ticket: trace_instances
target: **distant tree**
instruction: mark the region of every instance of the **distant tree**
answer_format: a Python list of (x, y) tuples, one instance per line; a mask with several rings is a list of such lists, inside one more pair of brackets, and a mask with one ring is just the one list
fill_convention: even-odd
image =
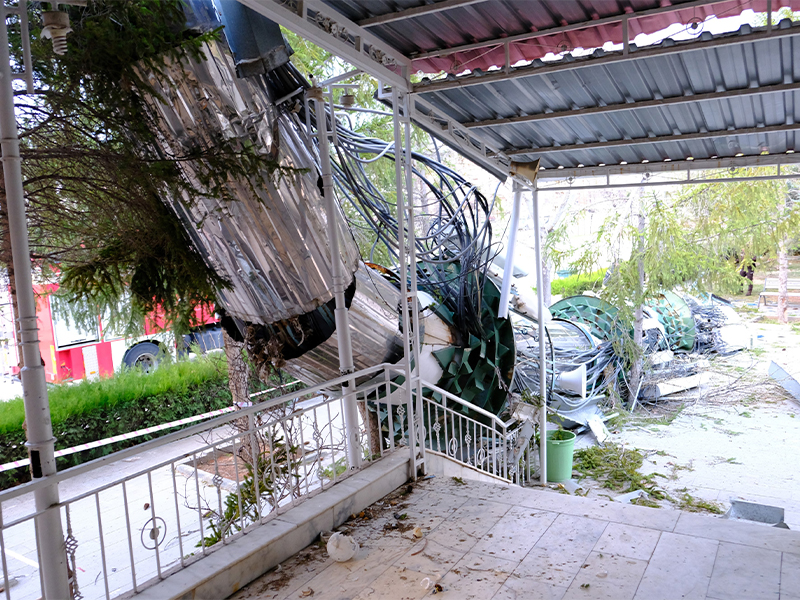
[[(219, 32), (185, 31), (183, 5), (180, 0), (91, 0), (86, 7), (68, 7), (72, 30), (66, 55), (57, 58), (38, 28), (41, 6), (30, 4), (34, 89), (30, 92), (19, 89), (14, 96), (20, 131), (24, 183), (30, 228), (32, 261), (45, 272), (58, 273), (62, 292), (69, 300), (82, 300), (133, 331), (145, 315), (157, 308), (180, 333), (193, 323), (195, 306), (213, 303), (216, 291), (229, 285), (197, 254), (181, 224), (163, 200), (178, 198), (189, 203), (203, 196), (226, 197), (229, 177), (257, 183), (261, 173), (279, 168), (271, 157), (251, 147), (221, 138), (181, 156), (171, 155), (157, 142), (161, 125), (157, 112), (148, 108), (148, 99), (162, 100), (149, 80), (160, 75), (165, 64), (204, 59), (203, 44)], [(0, 200), (0, 262), (11, 267), (4, 196)], [(18, 63), (23, 61), (18, 28), (11, 35), (12, 53)], [(197, 177), (183, 176), (188, 165)]]
[[(610, 255), (614, 266), (600, 295), (618, 308), (623, 331), (634, 330), (633, 338), (617, 340), (619, 352), (628, 357), (634, 375), (629, 382), (634, 391), (637, 387), (641, 352), (641, 305), (664, 290), (679, 288), (689, 293), (718, 292), (734, 292), (741, 289), (740, 267), (753, 257), (778, 256), (780, 264), (785, 265), (786, 249), (796, 242), (800, 229), (800, 204), (792, 200), (796, 194), (784, 180), (743, 181), (711, 183), (686, 187), (674, 194), (661, 194), (644, 188), (628, 191), (628, 201), (623, 210), (610, 214), (592, 239), (577, 248), (570, 247), (567, 222), (555, 234), (556, 242), (551, 254), (559, 264), (569, 264), (576, 272), (587, 273), (610, 265), (600, 263), (601, 257)], [(773, 174), (767, 168), (740, 170), (741, 177)], [(785, 284), (779, 306), (779, 318), (785, 321)]]

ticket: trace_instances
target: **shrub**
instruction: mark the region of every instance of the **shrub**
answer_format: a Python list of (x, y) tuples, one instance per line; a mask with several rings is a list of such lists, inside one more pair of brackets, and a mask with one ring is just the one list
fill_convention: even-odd
[(602, 269), (589, 274), (577, 274), (561, 279), (556, 279), (551, 282), (551, 293), (554, 295), (560, 295), (566, 297), (578, 295), (588, 290), (599, 290), (602, 285), (606, 270)]
[[(67, 448), (226, 407), (232, 403), (227, 383), (227, 373), (224, 355), (216, 354), (193, 361), (185, 361), (160, 366), (154, 373), (144, 374), (137, 370), (125, 371), (111, 378), (53, 387), (49, 393), (53, 430), (56, 440), (56, 450)], [(19, 398), (3, 404), (0, 413), (0, 464), (26, 458), (23, 400)], [(177, 427), (57, 458), (57, 468), (61, 470), (181, 429)], [(0, 472), (0, 490), (30, 480), (29, 467)]]

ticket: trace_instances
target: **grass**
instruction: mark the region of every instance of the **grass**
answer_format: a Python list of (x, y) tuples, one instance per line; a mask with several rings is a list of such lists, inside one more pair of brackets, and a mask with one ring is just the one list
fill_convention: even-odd
[[(110, 408), (117, 404), (151, 396), (172, 392), (184, 392), (189, 388), (211, 380), (223, 379), (227, 377), (227, 369), (224, 353), (212, 353), (191, 361), (185, 361), (162, 363), (157, 370), (147, 375), (138, 370), (125, 370), (111, 377), (93, 381), (85, 380), (77, 384), (62, 384), (50, 387), (48, 393), (53, 424), (65, 421), (72, 416), (82, 414), (101, 408)], [(0, 434), (19, 429), (25, 419), (23, 398), (17, 398), (4, 403), (0, 412)]]

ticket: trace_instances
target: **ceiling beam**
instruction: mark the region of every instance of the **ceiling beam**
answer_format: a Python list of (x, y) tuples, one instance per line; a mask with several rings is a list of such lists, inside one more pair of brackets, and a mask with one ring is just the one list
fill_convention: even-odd
[(538, 66), (529, 66), (513, 69), (509, 72), (502, 70), (488, 71), (479, 76), (471, 75), (414, 84), (413, 89), (414, 94), (423, 94), (499, 82), (514, 78), (551, 74), (557, 72), (643, 59), (744, 44), (767, 40), (786, 38), (800, 35), (800, 25), (784, 29), (761, 30), (754, 33), (742, 35), (731, 34), (705, 41), (676, 42), (672, 45), (649, 46), (627, 54), (617, 51), (598, 57), (577, 58), (571, 62), (563, 60)]
[(598, 114), (606, 114), (653, 107), (660, 107), (706, 101), (730, 99), (765, 94), (787, 92), (800, 90), (800, 82), (788, 84), (780, 84), (755, 88), (746, 88), (699, 94), (690, 94), (665, 98), (582, 108), (519, 116), (461, 123), (466, 129), (476, 129), (533, 122), (584, 116)]
[(238, 0), (244, 5), (300, 35), (356, 67), (385, 82), (395, 86), (402, 91), (407, 91), (410, 86), (404, 73), (410, 73), (411, 61), (400, 52), (340, 14), (334, 9), (317, 0), (288, 0), (281, 2), (277, 0)]
[(654, 187), (730, 183), (746, 181), (767, 181), (800, 179), (800, 173), (792, 174), (753, 176), (735, 177), (737, 176), (693, 179), (688, 178), (671, 181), (662, 180), (658, 181), (644, 180), (640, 182), (608, 183), (580, 185), (580, 184), (568, 185), (562, 185), (536, 188), (538, 192), (552, 191), (557, 192), (570, 191), (570, 192), (594, 190), (623, 189), (635, 187)]
[(444, 0), (432, 3), (371, 17), (358, 21), (358, 25), (366, 28), (406, 19), (422, 16), (425, 16), (451, 9), (487, 1), (485, 0)]
[[(715, 159), (704, 159), (689, 161), (684, 160), (678, 161), (650, 163), (643, 164), (639, 163), (624, 165), (610, 165), (603, 167), (594, 166), (588, 167), (548, 169), (540, 169), (536, 181), (553, 180), (562, 180), (566, 183), (577, 178), (604, 178), (623, 175), (667, 173), (684, 173), (688, 170), (694, 171), (718, 169), (734, 169), (754, 167), (773, 167), (800, 164), (800, 153), (792, 153)], [(580, 188), (573, 183), (575, 189)]]
[(441, 111), (425, 99), (418, 97), (411, 97), (412, 112), (411, 116), (414, 123), (468, 158), (500, 179), (504, 181), (508, 175), (510, 161), (503, 154), (495, 143), (487, 143), (479, 136), (469, 132), (455, 120), (441, 114)]
[[(668, 13), (720, 3), (727, 0), (694, 0), (696, 1), (660, 7), (636, 12), (627, 13), (564, 25), (516, 35), (471, 43), (444, 49), (439, 49), (412, 55), (415, 60), (445, 56), (460, 52), (518, 42), (527, 41), (541, 37), (617, 23), (628, 20)], [(393, 14), (402, 14), (408, 11), (401, 11)]]
[(776, 125), (728, 130), (723, 130), (641, 138), (626, 139), (556, 146), (549, 146), (537, 148), (513, 149), (505, 150), (501, 153), (508, 157), (519, 156), (550, 155), (557, 153), (586, 150), (606, 149), (663, 143), (668, 142), (678, 142), (702, 139), (709, 139), (745, 135), (764, 135), (770, 133), (776, 133), (800, 130), (800, 123)]

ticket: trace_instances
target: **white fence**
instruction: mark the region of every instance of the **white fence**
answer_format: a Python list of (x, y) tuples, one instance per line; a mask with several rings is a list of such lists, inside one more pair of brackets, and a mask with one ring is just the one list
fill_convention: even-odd
[[(329, 382), (324, 387), (330, 390), (353, 378), (370, 380), (353, 393), (358, 405), (358, 464), (349, 464), (344, 419), (344, 397), (321, 394), (323, 386), (302, 389), (59, 473), (51, 479), (58, 481), (62, 500), (58, 507), (64, 527), (73, 598), (111, 598), (140, 590), (199, 559), (309, 497), (335, 484), (366, 464), (403, 445), (407, 452), (410, 406), (395, 403), (399, 386), (390, 380), (398, 373), (390, 365), (381, 365)], [(32, 491), (45, 482), (39, 480), (0, 493), (0, 552), (3, 574), (1, 599), (13, 600), (42, 597), (35, 528), (39, 513), (34, 507)]]
[[(426, 449), (487, 474), (521, 484), (529, 482), (532, 450), (529, 444), (520, 459), (513, 456), (520, 427), (518, 422), (507, 422), (431, 384), (422, 381), (423, 396), (409, 395), (404, 387), (391, 380), (403, 372), (391, 365), (380, 365), (321, 385), (287, 394), (56, 474), (62, 502), (49, 510), (59, 510), (64, 531), (73, 598), (113, 598), (134, 593), (187, 566), (315, 494), (325, 490), (363, 466), (401, 448), (411, 454), (412, 464), (421, 448), (409, 443), (420, 430)], [(37, 518), (46, 511), (36, 511), (31, 492), (44, 481), (36, 481), (0, 493), (0, 552), (3, 574), (1, 599), (18, 600), (42, 597), (36, 530)], [(363, 382), (353, 394), (358, 408), (357, 440), (356, 465), (349, 460), (342, 395), (324, 393), (353, 378)]]

